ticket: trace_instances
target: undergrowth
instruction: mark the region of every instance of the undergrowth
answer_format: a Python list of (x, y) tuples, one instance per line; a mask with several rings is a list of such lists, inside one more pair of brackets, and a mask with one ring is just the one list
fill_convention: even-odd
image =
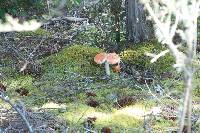
[[(103, 78), (105, 74), (104, 67), (96, 64), (93, 61), (94, 56), (98, 53), (103, 51), (103, 50), (96, 48), (83, 45), (76, 45), (64, 49), (60, 52), (39, 61), (42, 62), (43, 72), (40, 77), (34, 77), (30, 75), (23, 75), (14, 70), (7, 68), (4, 71), (7, 78), (3, 79), (1, 82), (7, 86), (6, 94), (14, 100), (22, 100), (28, 108), (44, 108), (48, 106), (51, 107), (55, 106), (57, 108), (62, 106), (61, 110), (55, 113), (57, 116), (66, 120), (70, 126), (84, 126), (84, 121), (89, 117), (98, 117), (94, 123), (94, 127), (100, 129), (104, 127), (112, 127), (113, 130), (120, 131), (124, 128), (141, 128), (144, 123), (144, 114), (148, 112), (153, 107), (160, 105), (160, 104), (151, 94), (146, 86), (138, 84), (133, 77), (125, 78), (118, 74), (112, 73), (111, 78), (107, 79)], [(183, 83), (178, 79), (169, 78), (162, 81), (166, 93), (177, 90), (169, 96), (175, 99), (173, 100), (168, 97), (163, 97), (158, 95), (158, 97), (164, 105), (170, 105), (174, 104), (174, 100), (178, 100), (175, 98), (180, 98), (183, 90)], [(176, 126), (177, 121), (167, 120), (161, 117), (150, 122), (152, 128), (158, 129), (162, 129), (167, 126)], [(116, 104), (120, 99), (133, 97), (137, 100), (122, 107), (116, 106)], [(194, 89), (194, 100), (199, 100), (199, 93), (198, 78), (193, 82), (197, 83)], [(15, 90), (19, 88), (26, 88), (30, 93), (26, 96), (20, 96)], [(86, 103), (91, 99), (99, 104), (97, 107), (91, 107)], [(149, 86), (153, 94), (156, 94), (153, 84)], [(88, 96), (87, 92), (92, 92), (96, 96)], [(175, 80), (176, 84), (170, 84)], [(12, 71), (15, 71), (14, 75)], [(63, 110), (63, 105), (65, 106)]]

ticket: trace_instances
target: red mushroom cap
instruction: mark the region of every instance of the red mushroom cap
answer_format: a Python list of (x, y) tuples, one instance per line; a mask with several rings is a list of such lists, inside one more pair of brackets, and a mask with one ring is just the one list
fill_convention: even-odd
[(120, 62), (120, 57), (115, 53), (109, 53), (107, 56), (107, 60), (109, 64), (116, 64)]
[(101, 53), (97, 54), (94, 58), (94, 60), (97, 64), (101, 64), (105, 62), (106, 60), (107, 54), (105, 53)]

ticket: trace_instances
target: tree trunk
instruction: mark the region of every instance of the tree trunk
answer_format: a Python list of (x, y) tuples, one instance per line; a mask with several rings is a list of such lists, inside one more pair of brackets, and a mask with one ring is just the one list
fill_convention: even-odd
[(114, 51), (119, 50), (120, 42), (120, 16), (122, 9), (122, 0), (110, 0), (110, 8), (112, 15), (113, 13), (114, 19), (114, 26), (115, 40), (116, 44), (114, 49), (112, 50)]
[(116, 14), (115, 17), (115, 39), (117, 44), (121, 43), (120, 42), (120, 18), (119, 14)]
[(138, 42), (142, 42), (147, 40), (151, 38), (153, 34), (151, 32), (150, 34), (151, 27), (150, 29), (150, 24), (147, 23), (150, 23), (146, 21), (146, 17), (143, 5), (142, 5), (137, 1), (139, 0), (126, 0), (126, 22), (127, 22), (126, 26), (127, 32), (126, 30), (127, 37), (127, 41), (130, 42), (136, 43)]

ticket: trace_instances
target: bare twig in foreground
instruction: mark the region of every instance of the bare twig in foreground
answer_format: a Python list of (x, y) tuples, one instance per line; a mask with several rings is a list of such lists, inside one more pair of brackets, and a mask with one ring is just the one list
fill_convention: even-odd
[(3, 92), (0, 91), (0, 99), (1, 99), (5, 102), (7, 103), (18, 113), (25, 123), (29, 131), (29, 133), (33, 133), (33, 130), (30, 124), (26, 118), (26, 116), (24, 115), (26, 115), (24, 111), (23, 112), (23, 108), (22, 110), (18, 107), (20, 106), (17, 106), (11, 102), (9, 98), (7, 97), (9, 96), (5, 96)]
[[(153, 58), (151, 61), (152, 62), (156, 61), (160, 57), (165, 55), (169, 51), (174, 57), (177, 63), (173, 65), (176, 67), (179, 72), (183, 72), (185, 84), (184, 101), (183, 107), (180, 118), (180, 132), (182, 132), (185, 125), (187, 125), (187, 133), (191, 133), (191, 125), (192, 103), (192, 85), (194, 69), (192, 61), (196, 56), (197, 34), (197, 19), (199, 15), (200, 11), (200, 0), (193, 0), (195, 1), (187, 0), (178, 0), (180, 1), (174, 0), (141, 0), (144, 5), (148, 11), (151, 18), (155, 23), (155, 32), (158, 39), (162, 43), (167, 45), (168, 50), (162, 51), (159, 55), (147, 53), (147, 55)], [(173, 42), (173, 38), (177, 33), (182, 39), (181, 44), (177, 45)], [(179, 50), (177, 46), (181, 46), (185, 48), (185, 52)]]

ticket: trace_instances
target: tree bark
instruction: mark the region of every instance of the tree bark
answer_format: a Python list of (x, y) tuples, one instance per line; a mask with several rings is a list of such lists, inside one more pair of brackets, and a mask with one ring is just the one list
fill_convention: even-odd
[(144, 10), (144, 6), (137, 1), (139, 0), (126, 0), (126, 26), (127, 32), (126, 30), (127, 37), (127, 41), (130, 42), (136, 43), (145, 41), (151, 38), (153, 34), (151, 33), (150, 32), (151, 28), (146, 19), (145, 11)]
[(116, 16), (115, 14), (115, 39), (117, 44), (121, 43), (120, 42), (120, 18), (118, 13)]
[(110, 5), (111, 5), (110, 9), (112, 14), (113, 14), (114, 18), (114, 26), (115, 40), (116, 44), (114, 50), (112, 51), (118, 50), (120, 45), (120, 16), (122, 9), (122, 0), (110, 0)]

